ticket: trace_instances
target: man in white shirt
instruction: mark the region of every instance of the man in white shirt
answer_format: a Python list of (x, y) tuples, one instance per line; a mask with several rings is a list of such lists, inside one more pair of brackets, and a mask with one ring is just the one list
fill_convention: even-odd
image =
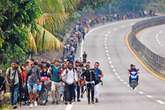
[(74, 97), (75, 91), (75, 84), (78, 80), (78, 77), (75, 70), (74, 71), (73, 62), (69, 62), (68, 64), (68, 68), (67, 69), (63, 71), (62, 75), (62, 79), (65, 84), (64, 95), (65, 104), (67, 104), (69, 102), (71, 104)]

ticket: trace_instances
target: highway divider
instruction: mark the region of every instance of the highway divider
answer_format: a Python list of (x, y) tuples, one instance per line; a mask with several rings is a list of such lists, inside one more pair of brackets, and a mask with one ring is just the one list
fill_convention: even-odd
[(149, 49), (142, 43), (137, 39), (136, 34), (142, 30), (146, 28), (158, 25), (165, 24), (165, 16), (158, 16), (160, 17), (156, 16), (158, 17), (153, 17), (146, 20), (144, 20), (140, 22), (139, 22), (132, 26), (132, 29), (128, 36), (128, 42), (131, 48), (134, 52), (140, 59), (141, 60), (142, 60), (144, 64), (155, 72), (155, 73), (165, 77), (165, 58), (158, 55), (153, 52)]

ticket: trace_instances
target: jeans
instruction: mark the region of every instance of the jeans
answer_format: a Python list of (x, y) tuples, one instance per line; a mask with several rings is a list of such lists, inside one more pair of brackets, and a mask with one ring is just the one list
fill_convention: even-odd
[(10, 88), (11, 94), (11, 103), (12, 105), (16, 105), (18, 101), (19, 93), (20, 92), (19, 89), (19, 84), (15, 85), (14, 86)]
[(69, 84), (65, 83), (64, 94), (64, 100), (67, 101), (72, 102), (72, 99), (73, 101), (75, 90), (74, 92), (75, 88), (75, 85), (73, 84)]

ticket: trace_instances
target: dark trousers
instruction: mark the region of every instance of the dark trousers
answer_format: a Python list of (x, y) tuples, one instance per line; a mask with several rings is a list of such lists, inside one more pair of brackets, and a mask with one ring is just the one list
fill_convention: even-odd
[(73, 101), (75, 90), (74, 92), (75, 88), (74, 84), (69, 84), (65, 83), (64, 94), (64, 99), (67, 103), (67, 101), (72, 102), (72, 99)]
[(88, 103), (92, 102), (90, 101), (94, 102), (94, 84), (90, 83), (88, 84), (87, 85), (87, 91)]
[(77, 83), (76, 87), (77, 95), (76, 93), (77, 99), (78, 101), (80, 97), (80, 87)]

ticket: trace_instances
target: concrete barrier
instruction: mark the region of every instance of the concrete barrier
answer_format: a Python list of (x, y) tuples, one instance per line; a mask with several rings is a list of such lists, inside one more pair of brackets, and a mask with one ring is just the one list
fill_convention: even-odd
[(130, 34), (129, 33), (128, 41), (132, 49), (141, 59), (141, 60), (155, 71), (163, 75), (165, 75), (165, 58), (158, 55), (153, 52), (149, 49), (137, 39), (136, 34), (140, 31), (146, 28), (162, 24), (165, 24), (165, 16), (161, 16), (159, 17), (155, 17), (139, 22), (132, 26), (132, 30)]

